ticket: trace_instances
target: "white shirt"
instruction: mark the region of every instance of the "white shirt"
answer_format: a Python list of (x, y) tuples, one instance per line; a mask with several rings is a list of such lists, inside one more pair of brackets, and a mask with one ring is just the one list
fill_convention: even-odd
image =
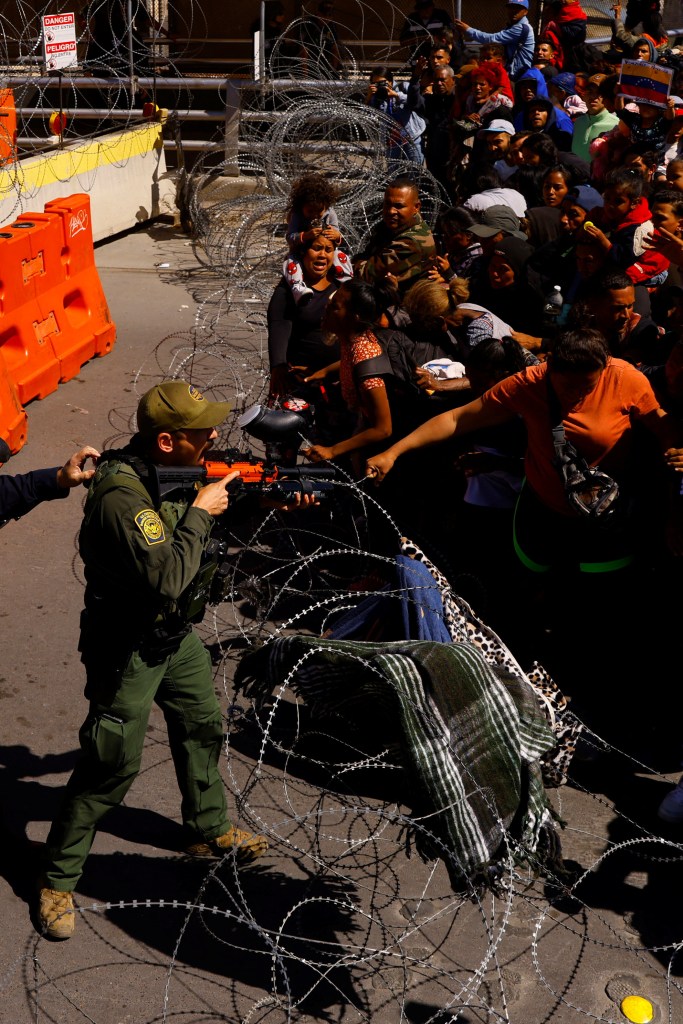
[(518, 217), (523, 217), (527, 208), (526, 200), (521, 193), (511, 188), (503, 187), (490, 189), (473, 195), (464, 202), (463, 206), (472, 212), (481, 211), (495, 205), (505, 205), (511, 208)]

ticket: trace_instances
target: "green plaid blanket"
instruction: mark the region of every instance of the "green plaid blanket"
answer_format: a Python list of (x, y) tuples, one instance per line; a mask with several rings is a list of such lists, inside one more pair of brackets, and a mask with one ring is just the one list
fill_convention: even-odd
[(537, 870), (560, 865), (559, 843), (541, 777), (539, 758), (556, 743), (531, 689), (505, 669), (491, 666), (473, 644), (408, 641), (380, 644), (296, 636), (281, 638), (244, 657), (237, 671), (236, 686), (258, 703), (270, 701), (275, 688), (288, 687), (305, 702), (316, 719), (340, 710), (360, 722), (376, 721), (384, 734), (393, 734), (401, 749), (403, 763), (424, 795), (425, 817), (413, 823), (416, 847), (423, 858), (443, 857), (454, 886), (492, 884), (500, 871), (522, 862)]

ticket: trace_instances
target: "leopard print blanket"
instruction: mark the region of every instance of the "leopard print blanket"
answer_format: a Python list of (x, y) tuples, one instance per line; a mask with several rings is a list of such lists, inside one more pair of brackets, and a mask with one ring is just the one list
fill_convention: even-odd
[(497, 634), (476, 616), (470, 605), (454, 592), (448, 580), (416, 544), (406, 538), (401, 539), (401, 554), (420, 562), (427, 568), (434, 579), (442, 599), (445, 626), (453, 641), (474, 644), (490, 664), (503, 667), (517, 678), (521, 678), (532, 688), (557, 741), (556, 747), (542, 758), (541, 763), (544, 784), (548, 787), (557, 787), (566, 784), (570, 764), (576, 749), (577, 740), (584, 726), (568, 709), (568, 701), (543, 667), (535, 661), (530, 672), (525, 672)]

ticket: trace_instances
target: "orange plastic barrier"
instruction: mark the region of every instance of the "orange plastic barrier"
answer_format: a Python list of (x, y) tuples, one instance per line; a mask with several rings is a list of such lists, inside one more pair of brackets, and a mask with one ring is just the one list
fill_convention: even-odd
[(7, 441), (12, 453), (19, 451), (26, 441), (27, 433), (27, 416), (20, 402), (14, 385), (8, 373), (1, 355), (0, 356), (0, 436)]
[[(59, 267), (53, 267), (48, 259), (46, 273), (49, 277), (38, 293), (38, 304), (44, 318), (54, 316), (59, 330), (50, 337), (59, 361), (61, 380), (70, 380), (90, 358), (107, 354), (116, 342), (116, 328), (111, 317), (95, 264), (89, 198), (88, 194), (76, 194), (66, 198), (49, 202), (45, 206), (45, 215), (56, 219), (61, 231), (61, 248), (57, 250)], [(54, 271), (62, 273), (62, 277), (54, 286), (50, 287)], [(50, 233), (55, 231), (54, 222), (50, 223)], [(55, 252), (51, 243), (48, 252)]]
[(9, 89), (0, 90), (0, 165), (6, 164), (16, 160), (17, 122), (13, 91)]
[(46, 204), (44, 213), (24, 213), (13, 223), (0, 231), (0, 351), (21, 403), (46, 396), (62, 382), (71, 379), (90, 358), (108, 353), (115, 342), (116, 330), (111, 318), (95, 264), (88, 195), (79, 194)]
[(20, 401), (24, 404), (36, 397), (43, 398), (56, 389), (60, 380), (60, 368), (58, 359), (50, 341), (51, 323), (45, 320), (38, 305), (38, 294), (41, 280), (44, 276), (45, 256), (40, 251), (37, 256), (31, 238), (37, 224), (27, 215), (23, 215), (11, 225), (0, 230), (0, 349), (8, 373), (15, 385)]

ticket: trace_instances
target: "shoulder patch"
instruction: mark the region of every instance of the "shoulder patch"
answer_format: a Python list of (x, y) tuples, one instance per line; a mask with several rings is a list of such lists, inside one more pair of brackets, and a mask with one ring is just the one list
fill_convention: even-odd
[(135, 522), (143, 535), (147, 544), (151, 546), (165, 541), (165, 536), (164, 525), (156, 511), (149, 509), (144, 509), (136, 515)]

